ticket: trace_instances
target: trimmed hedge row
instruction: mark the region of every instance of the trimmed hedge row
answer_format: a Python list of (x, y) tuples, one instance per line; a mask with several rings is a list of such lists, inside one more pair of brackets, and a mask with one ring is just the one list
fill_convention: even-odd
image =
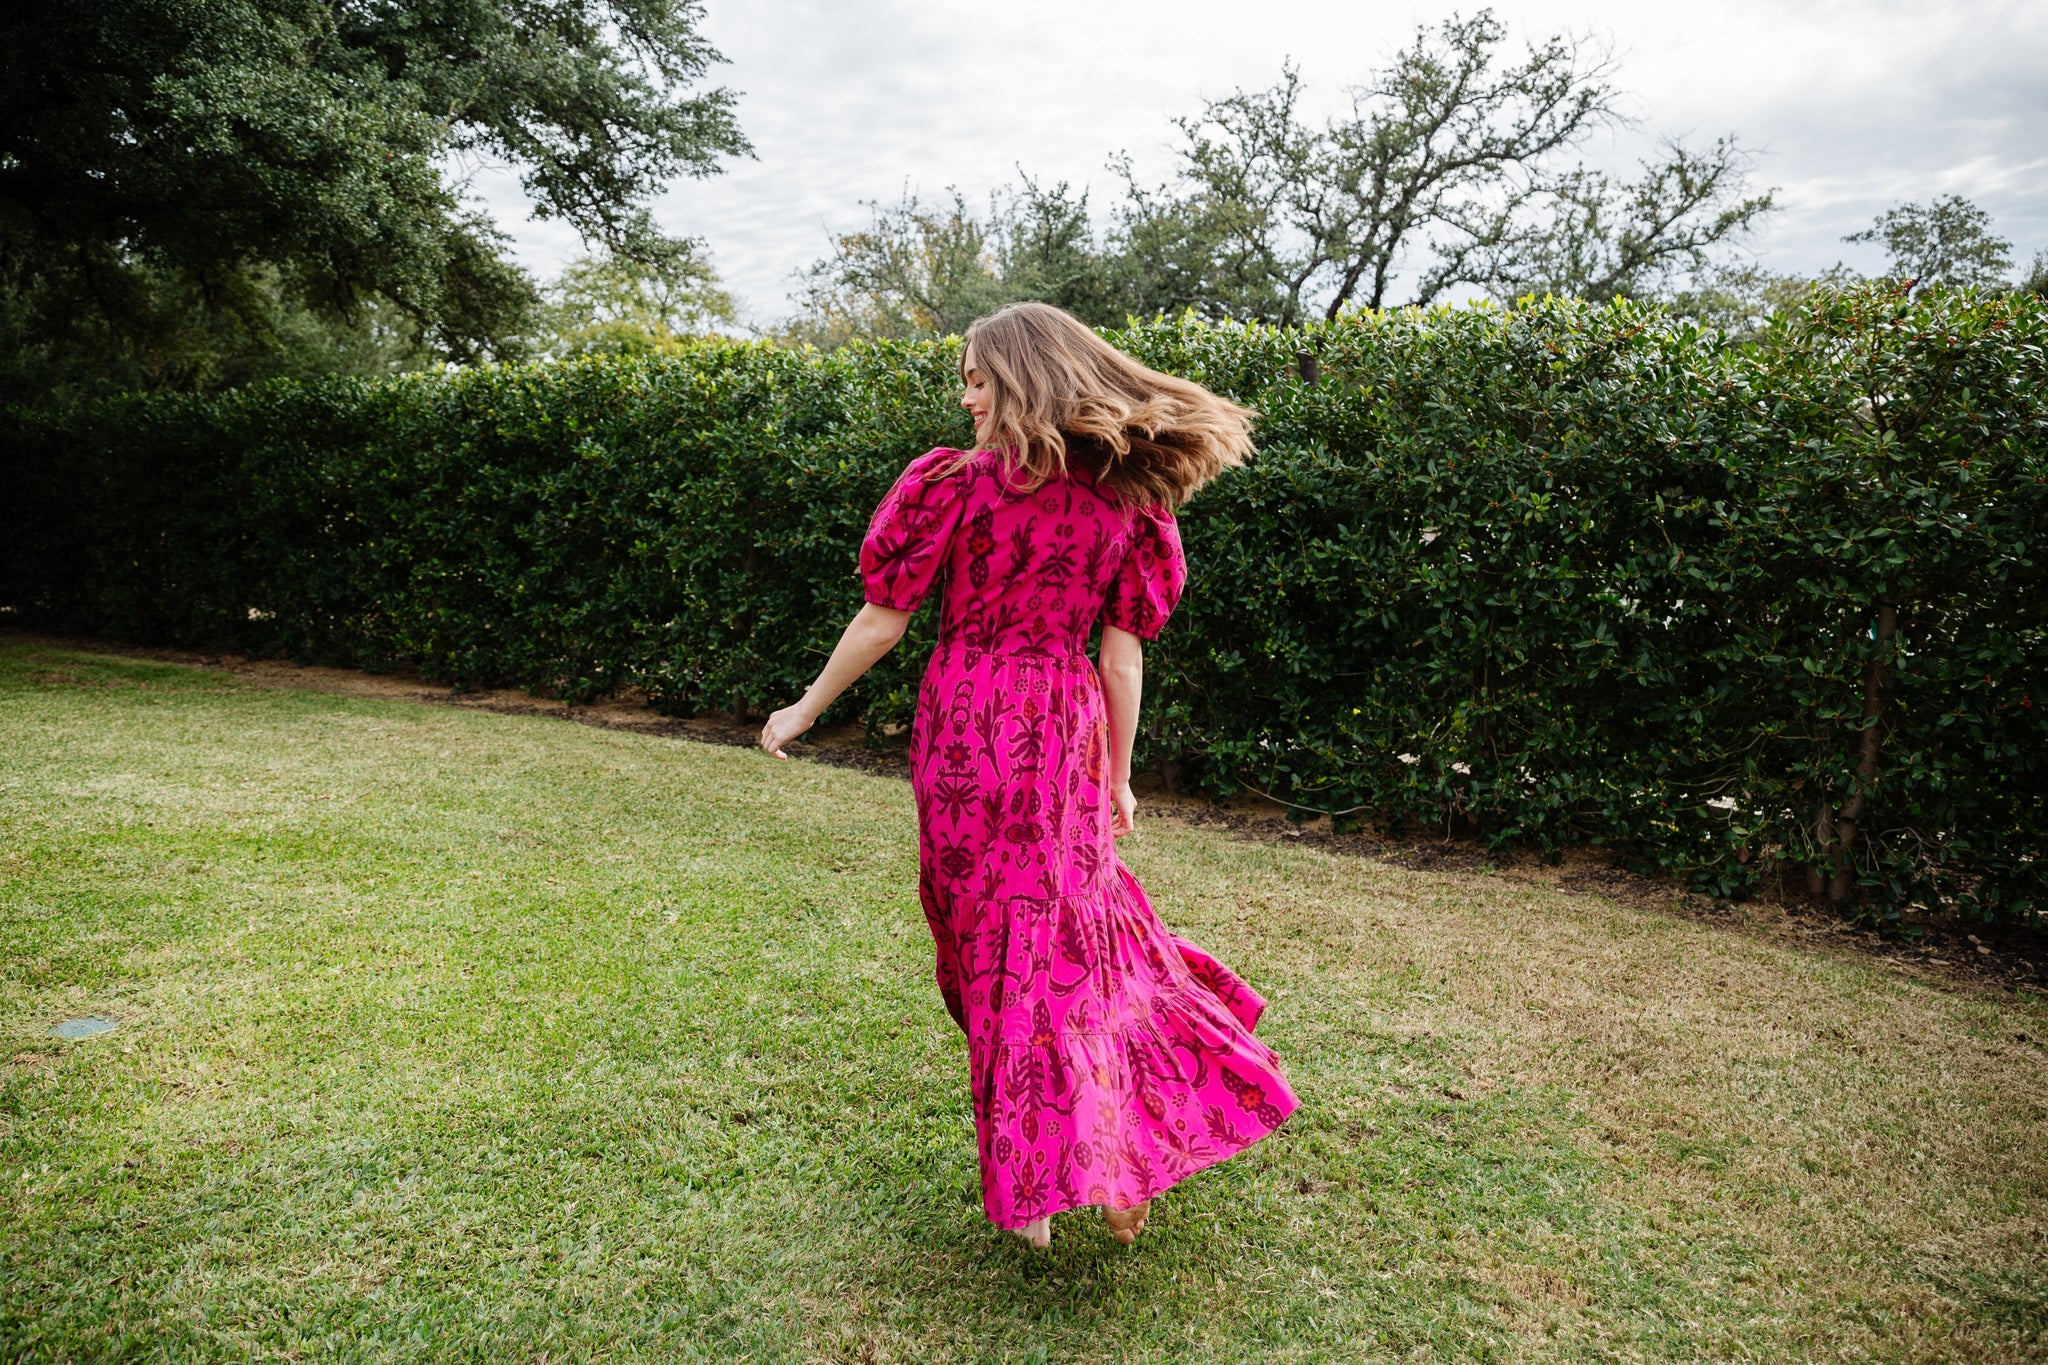
[[(1725, 895), (1786, 875), (1879, 918), (1937, 905), (1992, 920), (2048, 908), (2048, 635), (2042, 540), (2048, 507), (2048, 317), (2037, 300), (1823, 293), (1745, 349), (1625, 303), (1383, 313), (1292, 331), (1159, 321), (1114, 336), (1119, 346), (1261, 409), (1261, 455), (1183, 511), (1194, 582), (1181, 612), (1152, 653), (1142, 759), (1219, 794), (1249, 786), (1311, 811), (1474, 833), (1494, 844), (1603, 842)], [(382, 667), (406, 662), (458, 685), (517, 684), (577, 698), (635, 684), (667, 711), (761, 711), (801, 691), (860, 597), (854, 554), (870, 511), (906, 460), (934, 445), (967, 443), (950, 344), (861, 346), (831, 355), (709, 340), (668, 361), (604, 361), (126, 401), (76, 411), (7, 413), (5, 606), (26, 625)], [(879, 726), (907, 721), (933, 618), (925, 611), (911, 640), (839, 708)]]

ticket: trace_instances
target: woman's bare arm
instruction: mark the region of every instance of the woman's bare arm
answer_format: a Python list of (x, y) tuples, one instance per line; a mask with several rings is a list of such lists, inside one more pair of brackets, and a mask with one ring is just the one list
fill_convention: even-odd
[(1131, 760), (1143, 689), (1142, 641), (1135, 634), (1104, 624), (1100, 646), (1098, 665), (1107, 712), (1110, 746), (1110, 779), (1113, 807), (1112, 834), (1120, 838), (1134, 827), (1135, 799), (1130, 786)]
[(761, 747), (778, 758), (788, 758), (782, 746), (808, 732), (824, 709), (894, 647), (905, 632), (912, 613), (868, 604), (848, 624), (824, 669), (799, 702), (770, 715), (760, 735)]

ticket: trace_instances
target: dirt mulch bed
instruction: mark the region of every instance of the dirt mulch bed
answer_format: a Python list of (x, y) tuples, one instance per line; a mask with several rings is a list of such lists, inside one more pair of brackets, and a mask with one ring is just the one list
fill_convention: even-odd
[[(1984, 991), (2048, 993), (2048, 942), (2037, 932), (1909, 921), (1905, 934), (1887, 934), (1844, 920), (1824, 906), (1785, 896), (1734, 903), (1689, 892), (1667, 880), (1626, 870), (1600, 849), (1568, 849), (1555, 862), (1531, 852), (1496, 853), (1471, 840), (1413, 836), (1395, 840), (1375, 831), (1337, 832), (1326, 818), (1296, 823), (1283, 805), (1251, 794), (1220, 801), (1168, 793), (1147, 775), (1133, 782), (1147, 816), (1228, 832), (1232, 838), (1306, 846), (1414, 870), (1498, 876), (1567, 893), (1596, 895), (1631, 907), (1664, 911), (1807, 947), (1853, 954), (1914, 975)], [(0, 643), (158, 661), (212, 669), (256, 685), (371, 697), (550, 719), (724, 746), (754, 747), (760, 727), (712, 712), (685, 719), (661, 713), (634, 689), (586, 705), (539, 697), (518, 689), (456, 690), (406, 670), (385, 674), (222, 653), (137, 645), (89, 637), (64, 637), (0, 628)], [(813, 733), (812, 741), (788, 746), (793, 757), (885, 776), (908, 777), (909, 766), (903, 738), (874, 747), (858, 725), (844, 725)]]

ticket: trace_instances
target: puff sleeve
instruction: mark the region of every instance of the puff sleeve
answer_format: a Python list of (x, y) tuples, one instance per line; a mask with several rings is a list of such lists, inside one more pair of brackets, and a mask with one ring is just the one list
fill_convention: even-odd
[(939, 448), (911, 462), (877, 508), (860, 549), (859, 562), (868, 604), (913, 612), (928, 594), (945, 562), (960, 517), (966, 479), (961, 475), (932, 479), (933, 472), (958, 458), (959, 452)]
[(1172, 513), (1161, 507), (1142, 509), (1134, 515), (1126, 555), (1106, 595), (1103, 622), (1149, 640), (1157, 637), (1176, 607), (1185, 586), (1187, 571), (1176, 521)]

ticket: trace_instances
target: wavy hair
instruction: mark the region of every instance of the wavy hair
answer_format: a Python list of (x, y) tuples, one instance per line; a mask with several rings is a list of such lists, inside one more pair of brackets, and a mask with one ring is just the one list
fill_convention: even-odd
[(1134, 505), (1176, 508), (1223, 470), (1243, 464), (1251, 452), (1252, 411), (1185, 380), (1156, 372), (1112, 347), (1072, 314), (1047, 304), (1020, 301), (981, 318), (968, 327), (960, 363), (963, 380), (971, 364), (988, 381), (992, 398), (983, 445), (1003, 455), (1007, 476), (1034, 489), (1079, 467), (1119, 498)]

